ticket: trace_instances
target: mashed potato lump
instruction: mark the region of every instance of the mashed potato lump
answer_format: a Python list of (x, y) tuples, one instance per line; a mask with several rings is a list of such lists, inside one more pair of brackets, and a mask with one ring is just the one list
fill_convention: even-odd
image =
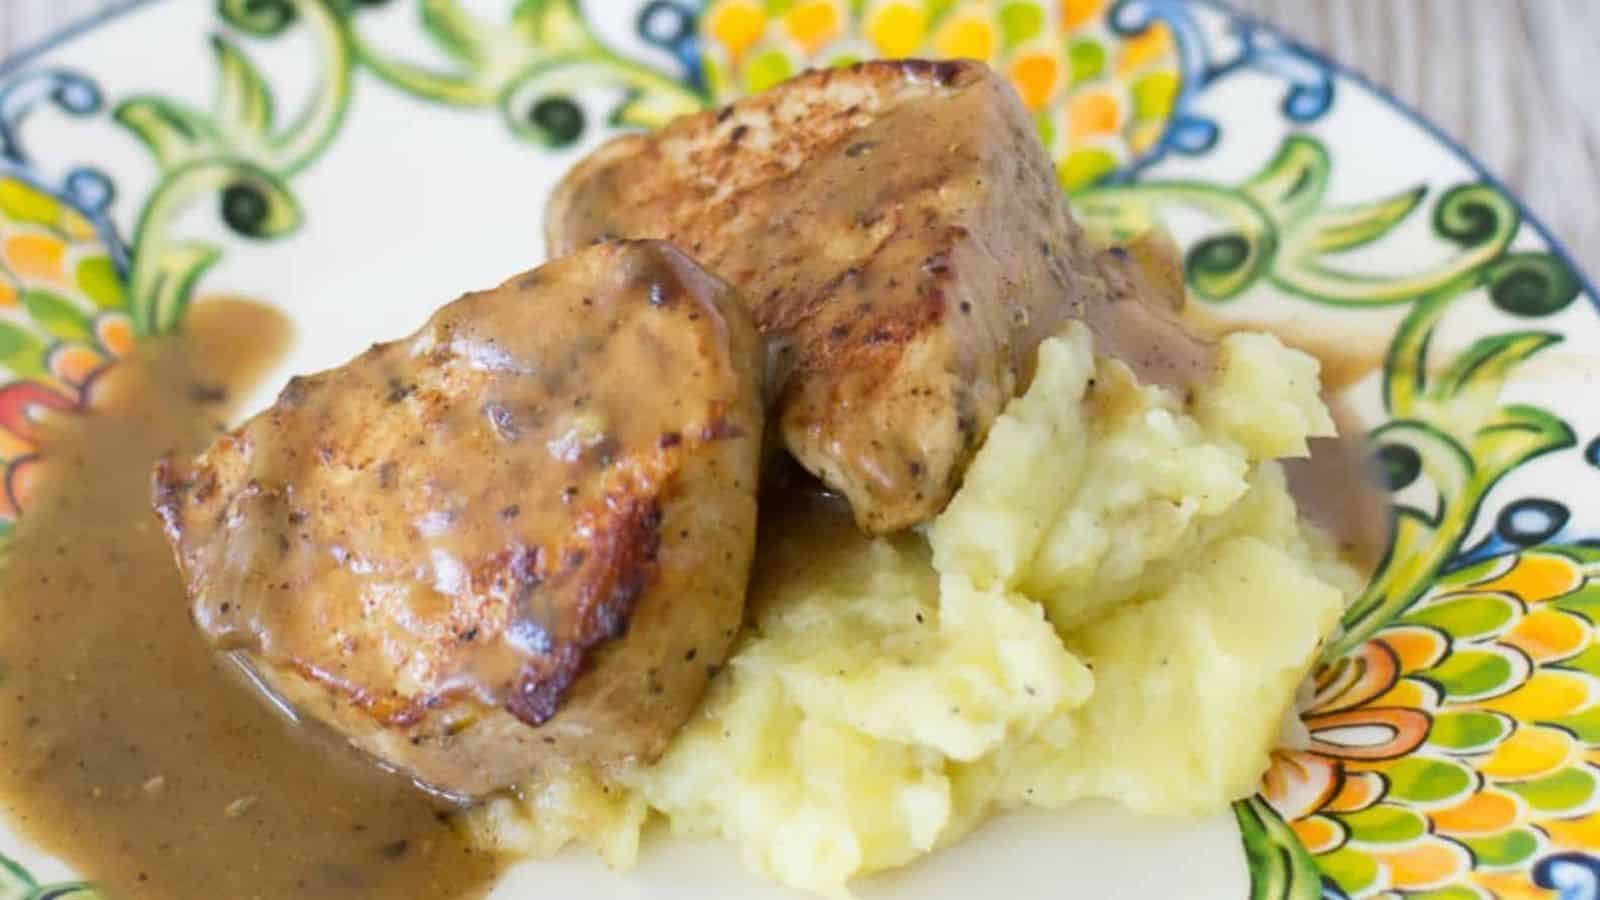
[(1317, 362), (1266, 335), (1239, 332), (1221, 340), (1217, 375), (1186, 403), (1163, 389), (1139, 385), (1124, 364), (1095, 355), (1088, 330), (1075, 326), (1041, 346), (1035, 380), (995, 424), (948, 509), (921, 532), (869, 539), (854, 529), (847, 512), (824, 498), (798, 498), (765, 516), (744, 636), (701, 707), (658, 763), (606, 784), (589, 772), (553, 773), (472, 813), (471, 826), (503, 852), (545, 856), (574, 841), (592, 846), (616, 867), (632, 864), (646, 820), (659, 815), (678, 833), (722, 836), (738, 844), (748, 867), (789, 886), (831, 893), (862, 874), (902, 865), (957, 839), (995, 811), (1027, 805), (1059, 807), (1083, 798), (1109, 798), (1148, 813), (1202, 815), (1253, 792), (1297, 687), (1355, 582), (1321, 535), (1301, 525), (1277, 459), (1305, 454), (1307, 438), (1334, 433), (1319, 395)]

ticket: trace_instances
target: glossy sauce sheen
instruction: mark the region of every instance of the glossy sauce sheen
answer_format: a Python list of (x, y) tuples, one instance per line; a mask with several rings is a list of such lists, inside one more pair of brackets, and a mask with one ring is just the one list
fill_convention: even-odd
[(485, 795), (551, 765), (581, 763), (603, 769), (656, 759), (693, 707), (738, 629), (754, 532), (761, 418), (759, 345), (750, 315), (728, 287), (659, 241), (601, 244), (445, 304), (412, 337), (375, 346), (339, 368), (293, 379), (272, 406), (195, 457), (173, 456), (155, 469), (153, 498), (181, 563), (199, 628), (223, 648), (244, 650), (279, 696), (422, 782), (461, 797)]
[(211, 438), (228, 411), (219, 396), (236, 396), (282, 348), (287, 327), (277, 315), (255, 306), (212, 302), (194, 308), (186, 337), (148, 341), (94, 385), (94, 415), (53, 420), (46, 428), (47, 461), (40, 490), (14, 536), (0, 578), (0, 800), (13, 827), (121, 900), (144, 898), (471, 898), (486, 893), (498, 869), (494, 858), (468, 848), (436, 805), (401, 779), (386, 774), (317, 729), (297, 726), (267, 706), (227, 658), (214, 654), (192, 622), (172, 557), (149, 506), (149, 472), (158, 455), (171, 450), (194, 451)]

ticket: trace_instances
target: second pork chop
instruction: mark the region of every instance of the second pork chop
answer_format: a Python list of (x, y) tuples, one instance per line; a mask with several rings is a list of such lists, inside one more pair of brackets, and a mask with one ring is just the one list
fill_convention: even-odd
[(1140, 293), (1126, 259), (1094, 248), (1068, 216), (1054, 172), (1028, 114), (1011, 88), (985, 66), (972, 62), (879, 61), (809, 73), (721, 110), (678, 120), (654, 135), (627, 135), (604, 145), (573, 169), (552, 196), (546, 220), (548, 250), (557, 256), (607, 236), (669, 238), (741, 290), (777, 357), (774, 416), (784, 444), (799, 462), (849, 499), (858, 524), (872, 532), (893, 531), (928, 520), (944, 507), (1001, 407), (1029, 381), (1036, 346), (1071, 317), (1089, 321), (1101, 349), (1130, 363), (1147, 380), (1182, 385), (1204, 371), (1206, 353), (1151, 304), (1118, 302)]

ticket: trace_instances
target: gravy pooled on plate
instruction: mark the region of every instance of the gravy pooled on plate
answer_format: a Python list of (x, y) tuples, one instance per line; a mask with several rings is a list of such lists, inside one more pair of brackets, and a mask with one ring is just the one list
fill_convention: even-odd
[(185, 335), (148, 340), (91, 386), (92, 413), (57, 416), (39, 426), (44, 452), (40, 482), (0, 567), (0, 736), (0, 801), (13, 827), (120, 900), (191, 898), (469, 898), (485, 894), (499, 867), (493, 858), (468, 846), (435, 803), (402, 779), (378, 769), (333, 737), (293, 723), (260, 701), (258, 692), (194, 627), (171, 553), (149, 508), (149, 469), (163, 452), (196, 450), (214, 435), (228, 408), (219, 398), (239, 396), (285, 344), (287, 323), (262, 306), (210, 301), (191, 310)]

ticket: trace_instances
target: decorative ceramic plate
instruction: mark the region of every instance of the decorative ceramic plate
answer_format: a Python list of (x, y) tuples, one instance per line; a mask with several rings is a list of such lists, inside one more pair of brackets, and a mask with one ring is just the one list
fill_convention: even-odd
[[(1458, 147), (1358, 76), (1218, 4), (1153, 0), (524, 0), (513, 10), (450, 0), (227, 0), (141, 4), (0, 67), (0, 465), (0, 532), (28, 513), (31, 463), (49, 452), (27, 425), (37, 409), (91, 406), (81, 388), (143, 337), (175, 328), (192, 299), (221, 293), (278, 303), (297, 325), (298, 341), (280, 373), (325, 367), (423, 320), (435, 302), (537, 262), (543, 195), (576, 158), (617, 129), (646, 127), (775, 83), (803, 68), (880, 55), (976, 56), (1010, 77), (1037, 123), (1080, 218), (1117, 233), (1164, 221), (1185, 248), (1188, 284), (1214, 316), (1266, 325), (1339, 360), (1345, 398), (1371, 428), (1399, 522), (1391, 553), (1328, 647), (1301, 704), (1309, 741), (1277, 753), (1258, 795), (1210, 822), (1142, 821), (1102, 805), (1059, 815), (1010, 815), (927, 863), (863, 886), (866, 895), (1333, 898), (1596, 897), (1600, 881), (1600, 409), (1590, 392), (1600, 369), (1595, 291), (1518, 201)], [(783, 896), (743, 872), (731, 847), (662, 841), (635, 872), (615, 875), (582, 853), (514, 871), (496, 896)], [(95, 892), (6, 833), (0, 897), (64, 897)]]

